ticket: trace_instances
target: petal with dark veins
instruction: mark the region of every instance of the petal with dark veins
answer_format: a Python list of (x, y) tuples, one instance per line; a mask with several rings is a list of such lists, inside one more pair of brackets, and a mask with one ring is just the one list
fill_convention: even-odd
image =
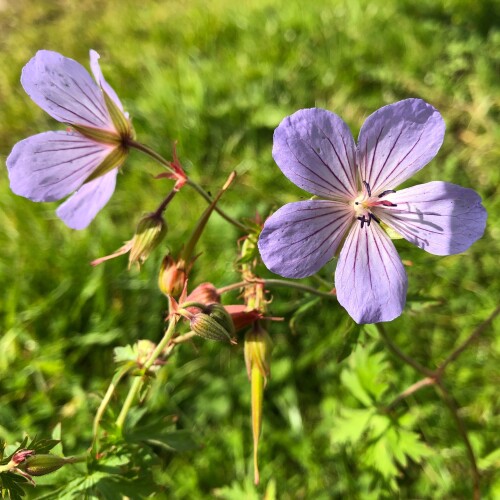
[(288, 278), (300, 278), (312, 275), (333, 258), (335, 251), (342, 240), (349, 226), (354, 220), (353, 212), (346, 204), (323, 200), (312, 200), (292, 203), (285, 205), (266, 220), (258, 242), (259, 249), (264, 263), (272, 272)]
[(372, 222), (369, 226), (358, 224), (353, 226), (340, 253), (335, 275), (335, 283), (338, 301), (358, 324), (372, 323), (390, 321), (401, 315), (406, 301), (407, 283), (407, 276), (398, 254), (392, 242), (378, 224)]

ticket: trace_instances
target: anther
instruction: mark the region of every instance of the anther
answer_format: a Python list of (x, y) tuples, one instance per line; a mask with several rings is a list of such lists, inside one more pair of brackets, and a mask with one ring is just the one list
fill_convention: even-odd
[(377, 205), (380, 205), (390, 207), (397, 207), (397, 204), (395, 204), (387, 200), (383, 200), (379, 202), (377, 202)]
[(369, 215), (370, 219), (376, 220), (375, 221), (379, 224), (380, 224), (380, 220), (377, 218), (379, 217), (377, 217), (371, 213)]
[(371, 189), (369, 185), (366, 181), (362, 181), (366, 189), (369, 196), (370, 197), (372, 196), (371, 191)]
[(378, 195), (379, 198), (381, 198), (387, 195), (392, 193), (396, 193), (396, 191), (394, 190), (387, 190)]

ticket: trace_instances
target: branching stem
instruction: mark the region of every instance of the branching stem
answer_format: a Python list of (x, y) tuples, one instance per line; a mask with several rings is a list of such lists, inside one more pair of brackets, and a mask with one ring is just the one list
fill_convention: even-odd
[(480, 474), (472, 445), (469, 438), (467, 429), (460, 415), (458, 405), (450, 391), (446, 388), (442, 380), (445, 371), (448, 366), (490, 326), (493, 321), (500, 313), (500, 305), (490, 315), (490, 316), (474, 329), (468, 337), (450, 353), (448, 357), (433, 371), (421, 365), (403, 352), (395, 345), (387, 334), (382, 324), (375, 325), (381, 337), (392, 352), (405, 363), (411, 366), (417, 371), (425, 375), (425, 377), (407, 388), (396, 397), (385, 409), (385, 411), (390, 411), (401, 401), (412, 394), (427, 386), (434, 385), (438, 393), (445, 404), (448, 408), (455, 422), (460, 435), (465, 445), (471, 468), (471, 472), (473, 483), (473, 496), (474, 500), (480, 500)]
[[(132, 139), (128, 144), (131, 147), (151, 157), (172, 173), (175, 173), (170, 164), (165, 158), (147, 146)], [(227, 221), (245, 233), (249, 232), (246, 226), (227, 214), (220, 208), (217, 205), (214, 210)], [(189, 185), (196, 191), (207, 201), (211, 203), (213, 198), (198, 184), (188, 177), (187, 184)]]

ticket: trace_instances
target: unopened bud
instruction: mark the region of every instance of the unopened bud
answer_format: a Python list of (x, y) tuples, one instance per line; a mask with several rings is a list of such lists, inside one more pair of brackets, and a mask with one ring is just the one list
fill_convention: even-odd
[(11, 459), (11, 462), (16, 465), (18, 465), (23, 462), (29, 457), (35, 453), (35, 450), (21, 449), (14, 453), (14, 454)]
[(187, 272), (185, 263), (181, 260), (176, 262), (170, 255), (166, 255), (162, 261), (158, 281), (159, 288), (165, 295), (177, 297), (182, 293), (187, 277)]
[(167, 232), (167, 226), (162, 216), (154, 213), (145, 216), (139, 221), (133, 238), (131, 242), (131, 247), (129, 257), (129, 269), (132, 264), (142, 264), (149, 256), (152, 251), (161, 243)]
[(28, 458), (17, 467), (30, 476), (42, 476), (56, 471), (66, 464), (68, 463), (72, 463), (76, 460), (70, 457), (66, 458), (50, 454), (41, 454), (37, 455), (33, 455)]
[(273, 344), (268, 332), (261, 327), (259, 323), (256, 323), (252, 329), (246, 333), (244, 344), (244, 354), (247, 371), (249, 378), (251, 378), (252, 368), (257, 368), (261, 375), (267, 380), (270, 374), (270, 367), (271, 355)]
[(203, 338), (216, 341), (228, 342), (232, 342), (231, 336), (227, 329), (218, 321), (210, 315), (202, 312), (194, 314), (190, 322), (191, 330), (198, 335)]

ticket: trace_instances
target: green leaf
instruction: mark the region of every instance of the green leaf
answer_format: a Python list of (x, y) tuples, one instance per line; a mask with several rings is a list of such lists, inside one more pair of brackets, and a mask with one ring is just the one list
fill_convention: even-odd
[(372, 406), (372, 401), (367, 391), (363, 387), (356, 373), (352, 371), (348, 370), (344, 370), (341, 374), (341, 381), (346, 388), (350, 391), (353, 396), (361, 402), (364, 406), (368, 407)]
[(356, 444), (369, 429), (369, 424), (374, 414), (374, 409), (357, 409), (345, 408), (342, 411), (340, 416), (334, 419), (330, 436), (331, 436), (331, 443), (345, 443)]

